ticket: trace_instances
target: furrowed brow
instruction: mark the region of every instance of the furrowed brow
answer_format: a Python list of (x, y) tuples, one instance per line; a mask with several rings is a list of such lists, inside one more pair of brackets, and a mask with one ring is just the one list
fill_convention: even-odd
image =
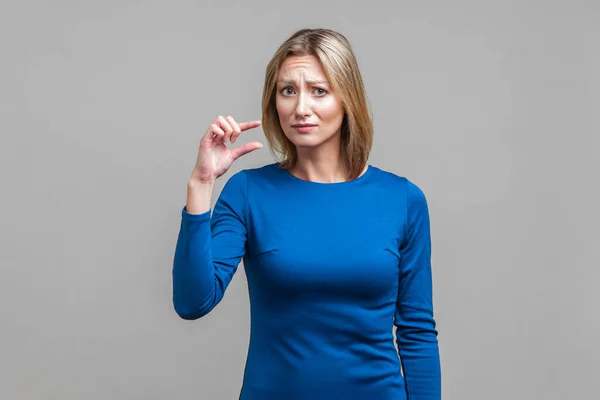
[[(329, 82), (324, 80), (318, 80), (312, 81), (314, 80), (310, 80), (305, 82), (308, 84), (329, 84)], [(280, 83), (287, 84), (296, 84), (296, 81), (292, 80), (279, 80), (276, 82)]]

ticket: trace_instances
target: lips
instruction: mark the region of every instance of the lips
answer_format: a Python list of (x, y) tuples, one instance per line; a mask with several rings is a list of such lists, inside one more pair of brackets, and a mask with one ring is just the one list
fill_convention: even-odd
[(291, 126), (297, 128), (306, 127), (314, 127), (318, 125), (315, 124), (295, 124)]
[(313, 124), (296, 124), (291, 126), (297, 131), (303, 133), (308, 133), (314, 130), (317, 125)]

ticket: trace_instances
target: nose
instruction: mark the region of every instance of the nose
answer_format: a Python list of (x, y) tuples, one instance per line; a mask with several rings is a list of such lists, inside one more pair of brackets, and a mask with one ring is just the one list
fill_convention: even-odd
[(310, 110), (309, 99), (308, 99), (306, 94), (302, 91), (301, 91), (297, 98), (297, 102), (295, 110), (297, 117), (304, 117), (310, 115)]

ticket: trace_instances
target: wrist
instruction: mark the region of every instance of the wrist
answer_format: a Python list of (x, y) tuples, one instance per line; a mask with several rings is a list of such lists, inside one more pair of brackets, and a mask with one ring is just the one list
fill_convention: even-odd
[(214, 186), (215, 180), (204, 180), (197, 178), (190, 178), (187, 184), (188, 188), (211, 188)]

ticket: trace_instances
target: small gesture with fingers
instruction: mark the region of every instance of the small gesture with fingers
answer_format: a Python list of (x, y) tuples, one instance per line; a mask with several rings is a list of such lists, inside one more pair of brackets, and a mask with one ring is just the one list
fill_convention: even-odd
[(194, 180), (204, 183), (208, 183), (213, 182), (227, 171), (235, 160), (242, 156), (255, 150), (260, 149), (263, 145), (259, 142), (251, 142), (235, 148), (229, 149), (226, 145), (227, 142), (233, 144), (241, 134), (243, 132), (261, 125), (261, 121), (259, 120), (237, 123), (233, 117), (229, 116), (226, 117), (218, 116), (205, 133), (200, 142), (197, 161), (190, 180)]

